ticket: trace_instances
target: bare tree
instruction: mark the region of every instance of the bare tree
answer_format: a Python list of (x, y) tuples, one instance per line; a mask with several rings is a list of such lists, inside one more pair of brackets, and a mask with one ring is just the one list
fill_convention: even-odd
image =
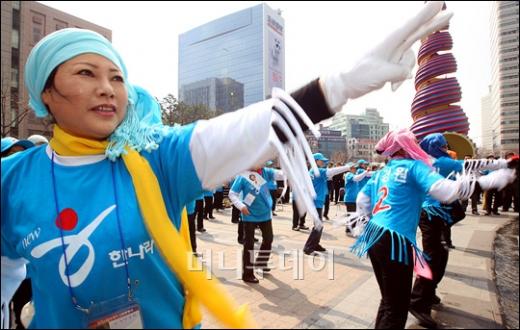
[(23, 102), (20, 102), (18, 92), (14, 93), (11, 92), (11, 85), (7, 75), (3, 75), (1, 81), (1, 134), (2, 138), (8, 136), (18, 137), (18, 126), (30, 112), (29, 106), (23, 106)]
[(183, 102), (178, 101), (174, 95), (169, 94), (159, 102), (162, 110), (162, 120), (164, 124), (169, 125), (179, 124), (183, 125), (202, 119), (208, 119), (214, 117), (220, 113), (212, 111), (206, 106), (201, 104), (197, 105), (189, 105)]
[(349, 158), (347, 152), (345, 151), (337, 151), (333, 153), (331, 157), (331, 161), (334, 163), (339, 163), (343, 164), (346, 163)]

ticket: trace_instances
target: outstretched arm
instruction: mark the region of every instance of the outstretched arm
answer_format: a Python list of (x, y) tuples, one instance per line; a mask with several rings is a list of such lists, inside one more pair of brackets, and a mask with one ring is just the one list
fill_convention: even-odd
[(343, 165), (345, 166), (332, 167), (334, 168), (328, 168), (326, 174), (327, 172), (327, 178), (329, 179), (338, 174), (343, 173), (349, 170), (351, 166), (347, 165)]
[[(354, 99), (384, 86), (386, 82), (399, 83), (408, 78), (415, 62), (415, 57), (410, 49), (414, 42), (446, 25), (451, 17), (450, 13), (441, 11), (443, 1), (433, 1), (427, 3), (418, 15), (388, 37), (364, 57), (350, 70), (315, 80), (293, 93), (291, 97), (276, 89), (273, 90), (273, 98), (250, 106), (245, 109), (221, 116), (208, 121), (200, 121), (195, 128), (190, 143), (190, 150), (197, 174), (204, 188), (211, 188), (235, 175), (243, 170), (262, 163), (278, 154), (281, 162), (282, 168), (295, 192), (300, 196), (298, 208), (304, 212), (308, 211), (315, 220), (320, 223), (312, 201), (315, 195), (306, 166), (307, 160), (317, 175), (317, 168), (310, 152), (310, 148), (303, 135), (303, 130), (310, 129), (316, 137), (320, 137), (313, 124), (334, 115), (350, 99)], [(234, 132), (235, 139), (229, 139), (229, 132)], [(392, 85), (395, 90), (398, 85)]]

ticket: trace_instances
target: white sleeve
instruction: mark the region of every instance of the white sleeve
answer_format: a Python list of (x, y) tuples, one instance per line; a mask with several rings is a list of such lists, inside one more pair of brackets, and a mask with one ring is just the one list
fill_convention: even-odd
[(448, 179), (443, 179), (436, 182), (431, 186), (429, 191), (429, 195), (435, 199), (443, 203), (451, 203), (459, 198), (459, 194), (460, 182)]
[(507, 160), (503, 159), (494, 160), (482, 159), (470, 159), (464, 161), (464, 167), (466, 171), (492, 170), (499, 170), (497, 169), (507, 168), (508, 164)]
[(246, 206), (245, 204), (241, 202), (239, 198), (239, 194), (231, 190), (229, 190), (228, 196), (230, 200), (235, 207), (240, 210), (242, 210), (242, 208)]
[(328, 168), (326, 174), (327, 174), (327, 178), (329, 179), (338, 174), (348, 171), (350, 167), (348, 165), (344, 165), (344, 166), (335, 167), (331, 168)]
[(367, 176), (369, 172), (365, 170), (365, 171), (362, 172), (362, 173), (355, 175), (354, 174), (353, 181), (358, 182), (360, 181)]
[(435, 199), (443, 203), (451, 203), (458, 199), (468, 199), (474, 191), (476, 182), (478, 182), (482, 190), (496, 189), (501, 190), (508, 184), (514, 181), (515, 177), (515, 172), (511, 169), (499, 169), (485, 176), (477, 178), (473, 175), (462, 175), (458, 174), (456, 180), (445, 179), (437, 181), (430, 187), (429, 194)]
[(9, 304), (14, 294), (26, 276), (26, 260), (22, 259), (11, 259), (2, 255), (1, 260), (1, 323), (2, 329), (9, 329)]
[(360, 215), (371, 216), (371, 200), (369, 196), (362, 192), (359, 192), (356, 199), (356, 212)]
[(190, 142), (190, 150), (197, 174), (204, 188), (209, 190), (228, 180), (243, 170), (251, 168), (266, 161), (275, 156), (275, 149), (269, 144), (269, 136), (271, 129), (272, 109), (273, 101), (267, 100), (247, 107), (243, 109), (222, 115), (212, 119), (198, 121), (192, 135)]

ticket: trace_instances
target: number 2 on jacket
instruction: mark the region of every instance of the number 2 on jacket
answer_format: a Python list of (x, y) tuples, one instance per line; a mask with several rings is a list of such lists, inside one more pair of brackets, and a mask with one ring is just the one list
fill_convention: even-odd
[(372, 214), (375, 215), (380, 212), (383, 211), (390, 209), (392, 207), (389, 205), (382, 205), (383, 201), (385, 200), (388, 195), (388, 188), (385, 186), (384, 186), (379, 189), (379, 193), (382, 193), (379, 199), (375, 205), (373, 209)]

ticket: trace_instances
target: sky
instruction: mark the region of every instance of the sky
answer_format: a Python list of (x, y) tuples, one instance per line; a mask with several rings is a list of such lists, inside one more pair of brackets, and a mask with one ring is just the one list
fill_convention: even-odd
[[(377, 45), (387, 35), (417, 13), (424, 5), (423, 1), (357, 2), (297, 1), (265, 1), (272, 9), (280, 9), (285, 22), (285, 87), (289, 92), (324, 74), (348, 70), (367, 52)], [(161, 99), (169, 93), (177, 95), (178, 63), (178, 35), (222, 16), (262, 3), (258, 1), (176, 2), (133, 1), (129, 2), (95, 1), (39, 1), (44, 4), (112, 30), (112, 42), (123, 58), (129, 71), (129, 80), (149, 90), (151, 94)], [(452, 52), (458, 63), (457, 77), (462, 88), (462, 98), (461, 105), (470, 121), (469, 137), (480, 146), (481, 139), (481, 98), (487, 94), (491, 78), (489, 23), (491, 6), (489, 1), (446, 1), (447, 8), (454, 13), (449, 30), (453, 38), (454, 46)], [(413, 79), (405, 81), (396, 92), (392, 92), (388, 84), (380, 90), (348, 102), (342, 111), (346, 113), (359, 114), (366, 108), (377, 108), (391, 129), (409, 127), (412, 123), (409, 109), (415, 93)], [(421, 43), (417, 42), (412, 49), (417, 53)]]

